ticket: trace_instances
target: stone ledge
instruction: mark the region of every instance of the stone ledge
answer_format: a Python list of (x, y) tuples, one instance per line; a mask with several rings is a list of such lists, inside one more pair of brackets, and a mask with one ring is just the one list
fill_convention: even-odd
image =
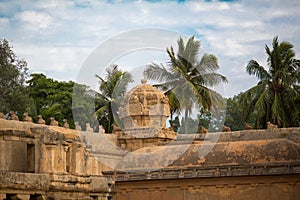
[(78, 177), (69, 175), (43, 174), (26, 173), (6, 172), (0, 172), (0, 189), (9, 189), (29, 191), (74, 191), (81, 192), (79, 191), (92, 192), (96, 192), (100, 193), (105, 192), (110, 192), (111, 190), (110, 186), (111, 184), (107, 178), (99, 176), (87, 177), (86, 178), (82, 177)]
[(289, 164), (263, 165), (258, 165), (236, 166), (232, 165), (228, 166), (195, 167), (176, 168), (172, 169), (168, 168), (155, 171), (148, 171), (150, 172), (140, 170), (132, 171), (104, 171), (103, 174), (107, 177), (116, 181), (133, 181), (140, 180), (175, 179), (193, 178), (216, 177), (226, 177), (249, 176), (256, 176), (275, 175), (279, 175), (300, 174), (300, 163), (291, 163)]
[(244, 130), (228, 132), (215, 132), (204, 134), (205, 133), (193, 134), (177, 134), (177, 143), (174, 144), (180, 145), (188, 143), (191, 143), (191, 141), (212, 141), (225, 142), (244, 141), (257, 140), (278, 139), (282, 139), (284, 138), (292, 141), (296, 143), (300, 144), (300, 127), (290, 127), (290, 128), (266, 129), (262, 129)]
[(0, 172), (0, 188), (15, 188), (27, 190), (48, 190), (50, 182), (50, 178), (49, 174), (40, 174), (26, 173), (6, 172)]

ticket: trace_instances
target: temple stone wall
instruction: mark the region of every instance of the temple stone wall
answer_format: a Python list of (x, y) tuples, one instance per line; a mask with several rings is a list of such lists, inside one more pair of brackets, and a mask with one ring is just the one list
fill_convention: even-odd
[(92, 156), (80, 138), (80, 132), (73, 130), (60, 127), (54, 127), (43, 125), (39, 125), (27, 122), (23, 122), (0, 119), (0, 199), (20, 199), (24, 200), (45, 199), (66, 199), (107, 200), (111, 198), (111, 188), (113, 183), (108, 181), (102, 174), (103, 169), (104, 165)]
[(250, 200), (258, 199), (271, 200), (293, 200), (300, 199), (300, 175), (287, 175), (285, 176), (275, 176), (229, 177), (212, 178), (190, 179), (157, 180), (149, 180), (129, 182), (117, 182), (116, 187), (116, 196), (115, 200), (164, 200), (168, 199), (177, 200)]
[[(242, 199), (276, 199), (300, 199), (300, 128), (287, 128), (267, 130), (249, 130), (224, 133), (190, 134), (179, 135), (169, 128), (153, 129), (146, 127), (137, 127), (116, 131), (111, 135), (72, 130), (60, 127), (53, 127), (25, 122), (0, 120), (0, 199), (20, 199), (24, 200), (45, 199), (127, 200), (125, 199), (162, 200), (169, 199), (176, 200), (229, 199), (233, 200)], [(212, 146), (209, 153), (199, 157), (199, 149)], [(214, 141), (217, 135), (219, 140)], [(108, 167), (117, 166), (113, 169)], [(152, 156), (156, 153), (157, 157)]]
[(13, 140), (9, 141), (0, 141), (0, 152), (7, 152), (5, 153), (1, 153), (0, 156), (1, 156), (0, 161), (1, 159), (0, 166), (0, 171), (22, 172), (26, 172), (27, 160), (27, 143), (23, 141), (16, 141)]

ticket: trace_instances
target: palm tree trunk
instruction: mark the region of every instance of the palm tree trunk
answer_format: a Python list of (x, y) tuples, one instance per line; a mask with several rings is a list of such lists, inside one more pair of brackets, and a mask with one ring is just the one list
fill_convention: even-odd
[(185, 120), (184, 133), (187, 134), (188, 132), (188, 109), (186, 109), (185, 112)]

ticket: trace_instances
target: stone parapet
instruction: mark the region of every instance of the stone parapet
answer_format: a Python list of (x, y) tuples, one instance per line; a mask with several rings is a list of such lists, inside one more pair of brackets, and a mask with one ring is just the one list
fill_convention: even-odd
[(293, 127), (292, 128), (288, 128), (266, 129), (260, 129), (246, 130), (226, 132), (215, 132), (204, 134), (205, 133), (193, 134), (178, 134), (177, 137), (177, 142), (176, 144), (180, 145), (188, 143), (191, 141), (197, 142), (198, 141), (211, 141), (226, 142), (243, 141), (258, 140), (277, 139), (284, 138), (292, 141), (296, 143), (300, 144), (300, 127)]
[(204, 166), (180, 167), (168, 168), (164, 168), (157, 170), (152, 171), (148, 171), (140, 169), (124, 171), (104, 171), (103, 174), (107, 177), (111, 178), (117, 182), (127, 181), (148, 180), (176, 179), (197, 178), (211, 177), (209, 178), (218, 177), (226, 177), (249, 176), (256, 176), (275, 175), (279, 175), (300, 174), (300, 163), (288, 163), (290, 164), (282, 163), (283, 164), (277, 163), (279, 164), (261, 165), (247, 165), (243, 166), (239, 165), (219, 165), (206, 167)]

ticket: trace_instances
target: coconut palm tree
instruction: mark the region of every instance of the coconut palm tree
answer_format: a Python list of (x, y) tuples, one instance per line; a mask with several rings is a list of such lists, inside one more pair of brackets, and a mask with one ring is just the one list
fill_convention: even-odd
[(241, 102), (244, 109), (244, 116), (247, 118), (251, 113), (255, 113), (256, 117), (256, 128), (265, 128), (268, 121), (276, 124), (280, 127), (299, 126), (299, 107), (295, 106), (296, 99), (299, 99), (299, 88), (300, 76), (299, 71), (300, 61), (295, 58), (295, 53), (293, 49), (293, 45), (291, 43), (284, 41), (279, 44), (278, 37), (274, 37), (272, 45), (273, 47), (272, 51), (266, 44), (265, 48), (267, 57), (268, 70), (264, 67), (254, 60), (250, 60), (246, 68), (249, 75), (255, 75), (259, 80), (258, 84), (248, 90), (242, 95)]
[(116, 121), (118, 121), (118, 126), (119, 124), (118, 116), (113, 114), (113, 109), (117, 109), (117, 103), (120, 98), (124, 95), (127, 89), (128, 84), (133, 81), (132, 77), (129, 73), (121, 71), (117, 65), (112, 65), (106, 69), (106, 75), (105, 79), (97, 75), (96, 76), (99, 80), (100, 84), (99, 89), (100, 93), (97, 94), (96, 105), (97, 103), (96, 109), (97, 109), (95, 113), (101, 125), (103, 125), (107, 132), (110, 133), (112, 130), (112, 124), (116, 124)]
[[(217, 58), (211, 54), (204, 54), (200, 60), (198, 58), (200, 47), (200, 41), (195, 40), (194, 36), (189, 38), (186, 45), (181, 37), (177, 40), (178, 46), (178, 50), (175, 55), (173, 47), (167, 48), (167, 52), (169, 57), (169, 60), (165, 67), (163, 64), (153, 63), (146, 68), (144, 72), (145, 77), (149, 79), (156, 80), (163, 83), (156, 85), (166, 91), (166, 94), (174, 95), (169, 98), (174, 99), (175, 105), (178, 105), (180, 110), (184, 110), (184, 117), (186, 121), (191, 113), (191, 112), (194, 105), (205, 108), (207, 111), (212, 107), (211, 90), (207, 87), (213, 86), (221, 82), (227, 82), (227, 78), (215, 71), (219, 69)], [(185, 127), (185, 133), (187, 133), (187, 127)], [(179, 103), (175, 104), (177, 100)], [(174, 107), (172, 109), (177, 111)]]

